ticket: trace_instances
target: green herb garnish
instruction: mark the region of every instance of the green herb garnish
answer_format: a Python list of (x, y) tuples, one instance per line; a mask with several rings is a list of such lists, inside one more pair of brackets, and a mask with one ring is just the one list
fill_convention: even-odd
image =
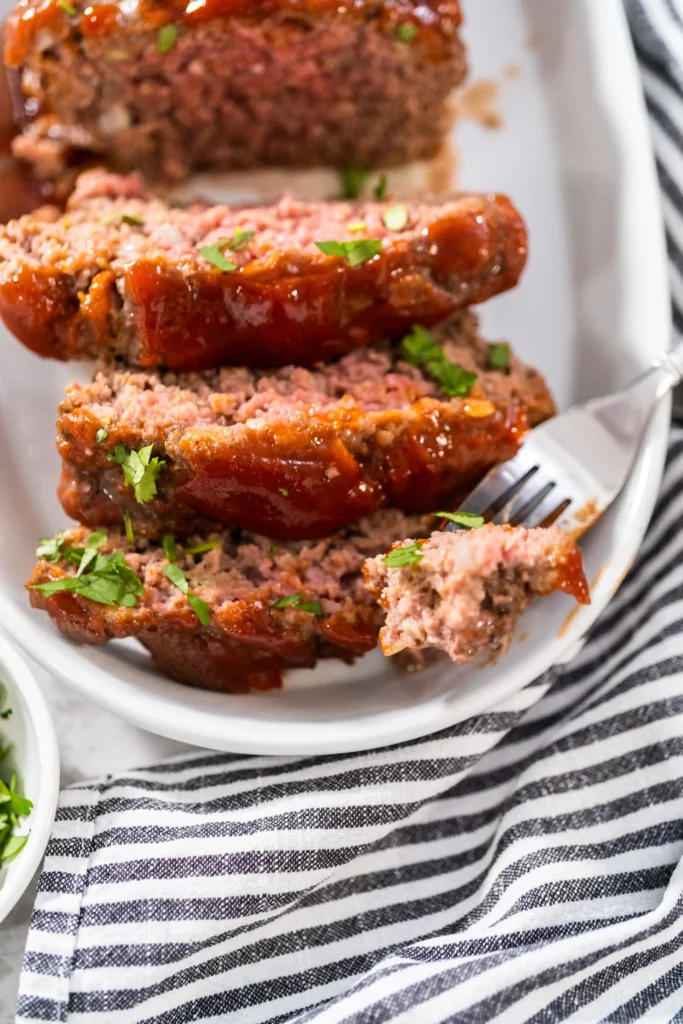
[(13, 713), (12, 708), (6, 708), (0, 712), (0, 720), (7, 720), (11, 717)]
[(185, 594), (192, 609), (202, 625), (207, 626), (210, 620), (210, 607), (205, 601), (193, 595), (189, 591), (189, 585), (185, 575), (178, 565), (172, 563), (163, 567), (162, 570), (172, 583)]
[(283, 496), (287, 496), (290, 494), (289, 493), (288, 489), (280, 487), (281, 488), (278, 488), (279, 493), (283, 495)]
[(296, 607), (300, 610), (311, 613), (318, 617), (322, 617), (324, 613), (320, 602), (316, 600), (306, 601), (303, 594), (294, 594), (281, 598), (270, 606), (273, 609), (280, 609), (288, 607)]
[(272, 543), (270, 546), (270, 554), (272, 555), (276, 554), (279, 550), (279, 545)]
[(64, 11), (67, 15), (72, 16), (76, 16), (78, 12), (74, 5), (68, 2), (68, 0), (58, 0), (57, 6)]
[(239, 252), (243, 250), (251, 239), (255, 237), (256, 233), (255, 231), (245, 231), (238, 227), (235, 231), (233, 239), (227, 243), (227, 248), (232, 251)]
[(460, 513), (440, 512), (433, 513), (434, 517), (444, 518), (466, 529), (477, 529), (483, 526), (485, 522), (484, 518), (478, 515), (464, 512)]
[(358, 198), (362, 192), (369, 173), (367, 170), (356, 166), (350, 166), (342, 169), (341, 173), (342, 185), (342, 198), (348, 200), (353, 200)]
[(132, 226), (140, 226), (144, 225), (144, 221), (142, 217), (126, 213), (122, 213), (121, 217), (122, 223)]
[(99, 445), (103, 443), (108, 437), (108, 432), (105, 428), (101, 428), (97, 430), (95, 437), (96, 443)]
[(123, 514), (125, 533), (126, 539), (129, 544), (135, 544), (135, 539), (131, 515), (129, 510), (125, 509)]
[(76, 576), (80, 577), (98, 557), (99, 550), (105, 545), (108, 539), (106, 532), (102, 531), (94, 531), (88, 538), (82, 552)]
[(204, 553), (217, 548), (221, 546), (221, 540), (210, 540), (193, 546), (185, 548), (185, 554), (190, 556)]
[(399, 42), (407, 44), (411, 43), (417, 34), (417, 28), (415, 24), (408, 22), (400, 23), (396, 30), (396, 38)]
[(411, 334), (403, 338), (402, 349), (404, 358), (414, 365), (422, 367), (441, 384), (443, 390), (451, 397), (464, 397), (468, 395), (477, 379), (477, 374), (466, 370), (458, 364), (450, 362), (441, 347), (435, 343), (430, 332), (420, 325), (415, 325)]
[[(41, 584), (35, 584), (30, 588), (39, 590), (46, 598), (60, 591), (69, 591), (95, 602), (109, 606), (133, 607), (137, 605), (137, 600), (144, 592), (144, 588), (136, 573), (126, 565), (122, 550), (108, 555), (101, 555), (97, 549), (99, 539), (95, 534), (96, 542), (89, 547), (87, 543), (81, 559), (81, 565), (85, 565), (84, 569), (80, 569), (76, 576), (54, 580)], [(89, 572), (84, 572), (87, 565), (93, 565)], [(89, 559), (94, 554), (94, 560)]]
[[(0, 861), (6, 862), (14, 858), (24, 847), (28, 839), (28, 834), (18, 834), (14, 831), (19, 825), (19, 819), (29, 816), (33, 806), (32, 802), (20, 793), (16, 773), (3, 771), (0, 774)], [(0, 762), (4, 761), (11, 752), (12, 744), (7, 744), (0, 752)], [(12, 708), (4, 708), (0, 713), (0, 719), (5, 720), (11, 716)], [(0, 703), (4, 703), (5, 697), (4, 688), (0, 687)]]
[(223, 254), (223, 249), (230, 246), (232, 240), (228, 239), (222, 239), (214, 245), (203, 247), (198, 250), (199, 253), (203, 258), (223, 272), (233, 271), (237, 269), (235, 264), (231, 263)]
[(344, 258), (349, 266), (353, 267), (368, 261), (372, 259), (380, 253), (382, 246), (382, 241), (378, 239), (360, 239), (346, 242), (332, 241), (315, 241), (316, 247), (325, 254)]
[(489, 355), (488, 364), (491, 369), (504, 370), (508, 368), (511, 360), (511, 353), (510, 346), (506, 343), (494, 343), (489, 346)]
[(385, 198), (387, 190), (388, 180), (386, 174), (382, 174), (379, 179), (373, 191), (374, 197), (377, 201), (381, 201)]
[(178, 555), (177, 548), (174, 536), (169, 534), (163, 536), (162, 545), (165, 557), (170, 562), (176, 562)]
[(125, 484), (134, 488), (136, 501), (141, 504), (145, 503), (151, 500), (157, 492), (156, 481), (166, 461), (151, 456), (153, 445), (146, 446), (139, 450), (128, 450), (122, 445), (116, 445), (113, 454), (108, 455), (109, 460), (122, 466), (124, 473)]
[(419, 552), (419, 548), (422, 542), (415, 541), (405, 545), (395, 548), (384, 556), (382, 560), (388, 567), (403, 567), (420, 562), (424, 556)]
[(158, 53), (163, 54), (169, 51), (175, 43), (178, 36), (178, 27), (173, 24), (169, 24), (162, 27), (159, 32), (157, 42)]
[(36, 550), (36, 556), (41, 557), (50, 562), (55, 562), (63, 558), (64, 535), (61, 531), (53, 539), (45, 538), (41, 539)]
[(400, 232), (405, 228), (408, 221), (408, 215), (406, 207), (401, 204), (388, 208), (383, 215), (382, 219), (385, 227), (391, 231)]

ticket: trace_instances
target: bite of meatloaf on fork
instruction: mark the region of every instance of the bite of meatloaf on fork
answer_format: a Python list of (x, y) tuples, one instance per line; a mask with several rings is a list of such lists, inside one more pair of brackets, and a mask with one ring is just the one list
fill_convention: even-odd
[(380, 632), (381, 648), (387, 656), (405, 650), (440, 649), (455, 662), (468, 663), (482, 656), (493, 656), (508, 651), (520, 616), (532, 598), (560, 590), (584, 604), (590, 603), (590, 595), (583, 568), (581, 552), (573, 538), (557, 526), (526, 529), (520, 527), (485, 525), (478, 529), (435, 533), (425, 540), (405, 540), (386, 555), (371, 558), (362, 566), (366, 584), (386, 612), (386, 620)]
[(527, 258), (525, 222), (507, 198), (497, 195), (463, 195), (397, 205), (387, 201), (301, 202), (286, 198), (271, 206), (233, 207), (197, 204), (181, 209), (149, 196), (138, 174), (120, 177), (99, 171), (82, 175), (65, 214), (48, 207), (0, 227), (0, 316), (18, 339), (38, 354), (59, 359), (118, 356), (133, 366), (160, 366), (179, 371), (197, 371), (225, 364), (258, 367), (313, 364), (385, 338), (401, 337), (415, 322), (430, 326), (466, 306), (506, 291), (518, 282)]

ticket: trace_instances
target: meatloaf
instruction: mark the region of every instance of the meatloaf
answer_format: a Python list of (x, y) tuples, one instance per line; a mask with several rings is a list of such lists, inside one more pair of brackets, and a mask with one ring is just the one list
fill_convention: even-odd
[(368, 590), (377, 596), (387, 615), (379, 636), (383, 652), (389, 656), (406, 649), (436, 648), (446, 652), (454, 662), (470, 662), (480, 656), (491, 656), (508, 651), (520, 615), (531, 599), (560, 589), (585, 605), (591, 601), (583, 569), (581, 553), (573, 538), (557, 526), (527, 530), (520, 527), (486, 525), (472, 531), (434, 532), (427, 541), (406, 541), (396, 546), (390, 554), (369, 559), (364, 563), (363, 572)]
[[(161, 374), (106, 367), (87, 385), (71, 384), (59, 409), (58, 446), (64, 464), (60, 495), (66, 514), (89, 526), (120, 526), (125, 513), (137, 535), (154, 538), (169, 531), (182, 535), (217, 521), (256, 530), (278, 539), (322, 537), (387, 504), (408, 512), (428, 512), (454, 491), (481, 477), (494, 463), (512, 457), (528, 427), (553, 414), (553, 401), (541, 375), (517, 360), (504, 345), (490, 346), (478, 336), (475, 316), (463, 312), (427, 336), (440, 349), (458, 379), (463, 377), (462, 397), (455, 397), (429, 367), (406, 362), (403, 346), (390, 343), (351, 352), (336, 362), (307, 369), (292, 366), (269, 372), (227, 367), (198, 374)], [(146, 459), (161, 459), (146, 471), (157, 491), (133, 486), (126, 464), (142, 450)], [(505, 348), (506, 367), (491, 369), (492, 352)]]
[(465, 305), (478, 302), (516, 285), (526, 261), (526, 231), (520, 215), (504, 196), (467, 195), (406, 205), (385, 202), (298, 202), (287, 198), (272, 206), (235, 208), (200, 205), (179, 209), (147, 196), (139, 175), (124, 177), (94, 171), (82, 176), (65, 216), (50, 207), (0, 228), (0, 313), (9, 329), (37, 354), (63, 359), (113, 354), (136, 366), (162, 366), (179, 371), (197, 371), (223, 364), (262, 367), (312, 364), (386, 337), (401, 336), (413, 323), (434, 324)]
[(15, 153), (30, 162), (44, 179), (59, 178), (68, 166), (95, 154), (119, 170), (141, 169), (150, 179), (180, 180), (195, 169), (251, 168), (266, 165), (390, 166), (430, 157), (439, 149), (449, 125), (447, 94), (464, 79), (467, 65), (458, 31), (461, 19), (458, 0), (357, 0), (343, 5), (331, 0), (149, 0), (90, 3), (85, 0), (20, 0), (6, 28), (5, 63), (18, 72), (23, 100), (23, 134), (15, 143)]
[[(141, 543), (133, 547), (121, 534), (95, 535), (83, 528), (72, 529), (39, 547), (40, 558), (29, 582), (31, 605), (47, 610), (61, 631), (76, 641), (98, 645), (115, 638), (134, 637), (147, 647), (159, 667), (177, 680), (208, 689), (230, 691), (279, 687), (282, 669), (315, 665), (318, 658), (335, 657), (350, 661), (374, 647), (382, 613), (364, 586), (360, 570), (363, 560), (385, 549), (404, 536), (428, 530), (428, 518), (409, 517), (386, 509), (331, 538), (312, 543), (275, 544), (260, 536), (235, 530), (194, 537), (183, 550), (167, 537), (163, 546)], [(76, 578), (88, 541), (95, 559)]]

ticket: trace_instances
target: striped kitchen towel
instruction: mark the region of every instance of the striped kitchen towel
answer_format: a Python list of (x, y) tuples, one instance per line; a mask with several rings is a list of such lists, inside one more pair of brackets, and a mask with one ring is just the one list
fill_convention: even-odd
[[(488, 714), (425, 739), (371, 753), (309, 758), (250, 757), (200, 753), (63, 792), (33, 915), (21, 981), (20, 1021), (182, 1024), (189, 1022), (352, 1024), (439, 1024), (444, 1021), (683, 1021), (683, 428), (674, 428), (662, 494), (639, 561), (572, 665), (553, 670)], [(629, 9), (643, 67), (664, 191), (678, 327), (683, 327), (683, 26), (681, 0), (630, 0)]]

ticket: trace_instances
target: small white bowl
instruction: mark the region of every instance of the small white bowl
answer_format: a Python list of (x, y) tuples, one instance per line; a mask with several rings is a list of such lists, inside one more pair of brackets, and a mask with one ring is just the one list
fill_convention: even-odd
[(21, 783), (23, 792), (34, 804), (30, 817), (20, 820), (19, 832), (31, 831), (28, 842), (16, 857), (0, 867), (0, 923), (4, 920), (28, 886), (42, 859), (54, 820), (59, 791), (59, 756), (55, 731), (45, 699), (26, 660), (4, 635), (0, 634), (0, 682), (7, 696), (3, 706), (12, 708), (12, 715), (6, 720), (0, 720), (0, 743), (12, 743), (11, 762)]

